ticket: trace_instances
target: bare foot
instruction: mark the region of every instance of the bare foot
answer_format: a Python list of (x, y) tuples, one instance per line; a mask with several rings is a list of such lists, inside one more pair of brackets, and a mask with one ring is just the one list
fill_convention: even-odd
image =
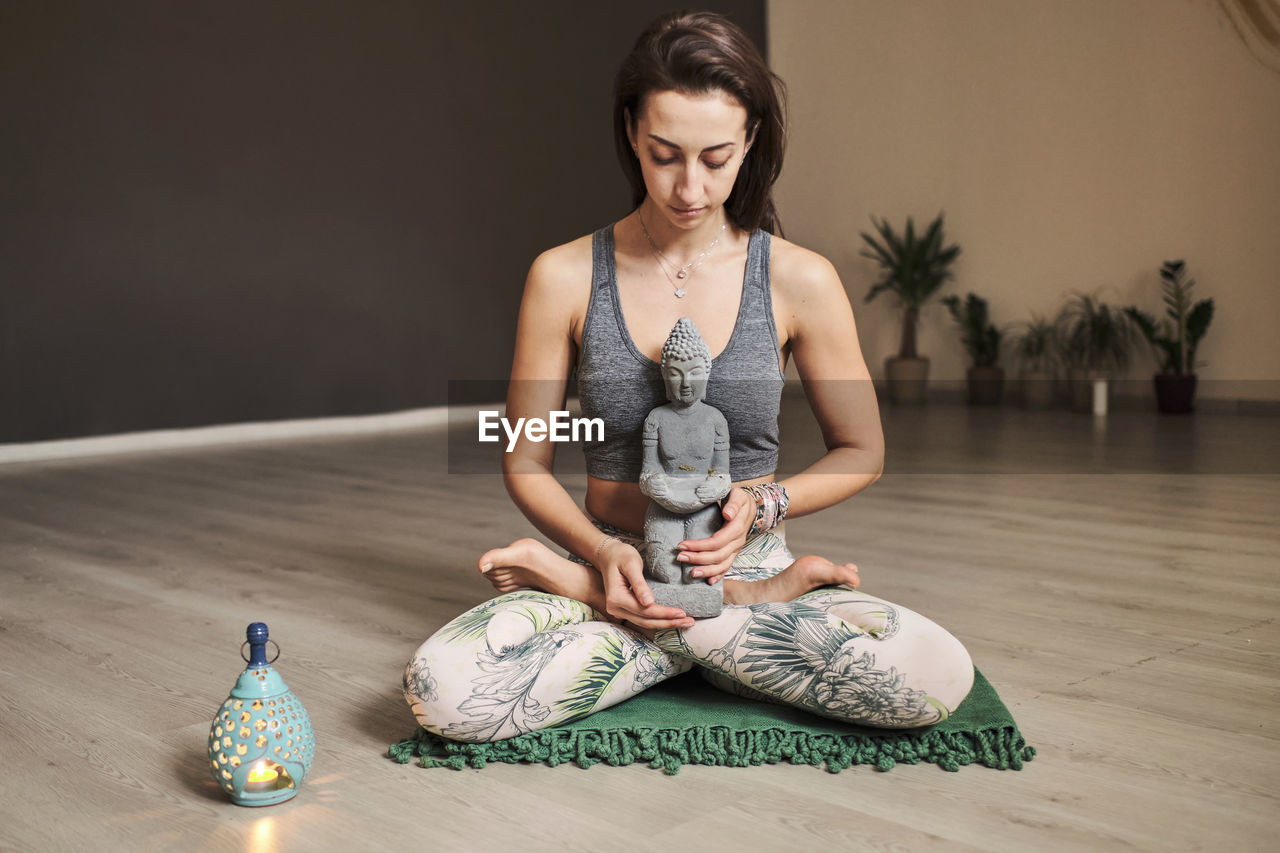
[(481, 573), (499, 592), (506, 593), (522, 588), (530, 588), (578, 600), (598, 609), (603, 605), (603, 589), (598, 572), (560, 556), (538, 541), (523, 537), (504, 548), (492, 549), (481, 556), (478, 562)]
[(829, 585), (842, 585), (857, 589), (860, 582), (856, 565), (849, 563), (840, 566), (820, 556), (806, 555), (798, 558), (786, 569), (771, 578), (752, 582), (726, 580), (724, 593), (726, 604), (753, 604), (789, 601), (816, 588)]

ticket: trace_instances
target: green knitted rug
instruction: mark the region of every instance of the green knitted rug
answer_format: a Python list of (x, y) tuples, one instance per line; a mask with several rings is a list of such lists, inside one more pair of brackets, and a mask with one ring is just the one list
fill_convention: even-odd
[(642, 761), (673, 775), (685, 764), (741, 766), (783, 762), (824, 766), (833, 774), (855, 764), (870, 764), (885, 771), (900, 763), (932, 762), (948, 772), (973, 763), (993, 768), (1018, 770), (1035, 755), (1035, 748), (1027, 745), (1010, 714), (990, 683), (978, 672), (970, 695), (947, 720), (932, 726), (910, 730), (871, 729), (823, 719), (789, 707), (743, 699), (715, 689), (692, 673), (658, 684), (638, 696), (576, 722), (489, 743), (467, 743), (446, 739), (421, 729), (413, 736), (389, 747), (389, 757), (403, 764), (417, 757), (422, 767), (482, 768), (490, 762), (563, 764), (571, 761), (584, 769), (600, 762), (617, 766)]

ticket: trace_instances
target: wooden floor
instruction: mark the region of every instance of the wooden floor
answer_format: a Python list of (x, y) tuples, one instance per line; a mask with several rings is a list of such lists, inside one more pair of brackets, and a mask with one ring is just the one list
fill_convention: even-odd
[[(686, 768), (673, 778), (646, 767), (500, 766), (460, 772), (397, 765), (384, 758), (385, 746), (414, 727), (398, 689), (401, 668), (419, 642), (455, 614), (489, 596), (472, 565), (482, 548), (530, 532), (493, 474), (467, 474), (467, 434), (413, 433), (10, 465), (0, 468), (0, 850), (122, 850), (724, 850), (1274, 850), (1280, 831), (1280, 530), (1280, 456), (1275, 418), (1203, 414), (1181, 419), (1128, 411), (1101, 422), (1077, 413), (937, 407), (886, 411), (890, 469), (877, 486), (843, 506), (788, 524), (795, 548), (859, 562), (866, 589), (931, 615), (963, 639), (1040, 754), (1023, 772), (902, 766), (886, 774), (861, 766), (835, 776), (810, 767)], [(265, 620), (284, 650), (277, 667), (310, 712), (319, 741), (313, 773), (294, 802), (264, 810), (232, 807), (208, 777), (204, 754), (209, 721), (243, 666), (237, 652), (247, 622)], [(800, 463), (815, 441), (788, 411), (786, 468)]]

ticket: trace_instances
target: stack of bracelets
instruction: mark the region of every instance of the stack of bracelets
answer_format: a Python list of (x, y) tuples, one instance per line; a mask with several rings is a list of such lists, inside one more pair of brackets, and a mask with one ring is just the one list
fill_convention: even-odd
[(756, 504), (756, 511), (752, 529), (757, 532), (763, 532), (774, 528), (785, 519), (789, 504), (789, 497), (784, 487), (776, 481), (754, 485), (749, 485), (740, 487), (752, 497)]

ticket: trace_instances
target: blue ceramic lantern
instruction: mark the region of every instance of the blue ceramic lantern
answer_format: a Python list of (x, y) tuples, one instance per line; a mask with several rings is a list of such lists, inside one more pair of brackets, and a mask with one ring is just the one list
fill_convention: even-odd
[(283, 802), (295, 796), (312, 763), (315, 748), (312, 726), (303, 706), (266, 659), (268, 628), (264, 623), (251, 623), (246, 630), (246, 644), (250, 650), (248, 664), (213, 720), (209, 736), (208, 755), (214, 779), (230, 796), (234, 803), (245, 806), (264, 806)]

